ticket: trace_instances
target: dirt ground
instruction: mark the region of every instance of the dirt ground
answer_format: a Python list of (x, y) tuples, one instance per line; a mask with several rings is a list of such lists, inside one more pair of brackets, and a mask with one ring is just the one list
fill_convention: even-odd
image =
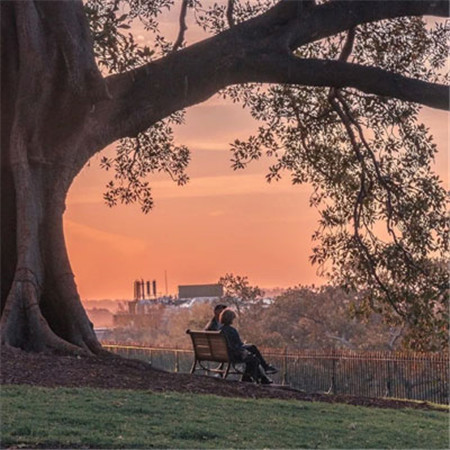
[(121, 358), (116, 356), (106, 357), (87, 357), (61, 356), (45, 354), (32, 354), (13, 348), (1, 346), (1, 374), (0, 381), (1, 385), (14, 384), (21, 384), (51, 387), (86, 387), (110, 389), (150, 390), (156, 392), (173, 391), (187, 393), (212, 394), (229, 397), (294, 399), (306, 401), (321, 401), (331, 403), (342, 403), (372, 407), (393, 408), (436, 409), (433, 405), (426, 402), (411, 402), (386, 399), (322, 394), (324, 393), (307, 394), (300, 391), (280, 386), (265, 386), (198, 375), (170, 373), (153, 368), (148, 364), (140, 361)]

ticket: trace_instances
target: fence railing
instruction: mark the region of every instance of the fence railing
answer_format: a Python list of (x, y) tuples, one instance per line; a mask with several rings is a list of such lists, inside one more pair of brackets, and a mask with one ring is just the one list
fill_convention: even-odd
[[(265, 356), (271, 363), (280, 368), (279, 373), (273, 376), (275, 383), (286, 384), (309, 393), (318, 392), (374, 397), (389, 397), (429, 401), (442, 404), (449, 404), (449, 355), (444, 353), (423, 353), (378, 351), (374, 352), (338, 350), (313, 350), (291, 351), (279, 349), (262, 349)], [(193, 351), (188, 349), (155, 347), (104, 343), (104, 347), (117, 354), (150, 362), (153, 366), (164, 370), (184, 373), (189, 372), (193, 362)]]

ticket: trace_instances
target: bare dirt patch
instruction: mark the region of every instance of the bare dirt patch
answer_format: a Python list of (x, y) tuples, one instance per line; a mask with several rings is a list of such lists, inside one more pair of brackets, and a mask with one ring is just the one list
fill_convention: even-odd
[(11, 347), (1, 346), (1, 369), (0, 384), (5, 385), (29, 385), (49, 387), (86, 387), (108, 389), (150, 390), (156, 392), (172, 391), (185, 393), (212, 394), (220, 396), (248, 398), (270, 398), (339, 403), (372, 407), (393, 408), (436, 409), (434, 405), (427, 402), (410, 402), (401, 400), (321, 394), (323, 393), (308, 394), (290, 388), (274, 386), (264, 386), (241, 382), (224, 380), (206, 376), (172, 373), (158, 370), (143, 362), (114, 356), (90, 357), (62, 356), (46, 354), (32, 354)]

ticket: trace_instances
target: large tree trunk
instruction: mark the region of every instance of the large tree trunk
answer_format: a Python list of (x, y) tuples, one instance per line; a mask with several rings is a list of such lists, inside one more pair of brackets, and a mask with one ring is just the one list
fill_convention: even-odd
[[(2, 183), (2, 189), (14, 194), (14, 199), (5, 214), (15, 217), (15, 223), (7, 217), (5, 225), (2, 229), (2, 243), (11, 236), (16, 235), (16, 248), (11, 245), (6, 254), (2, 253), (2, 268), (2, 285), (6, 286), (2, 300), (2, 341), (13, 346), (36, 351), (51, 349), (69, 352), (82, 350), (96, 352), (101, 348), (97, 341), (91, 325), (81, 304), (69, 262), (64, 241), (62, 217), (67, 189), (58, 185), (57, 167), (44, 168), (27, 164), (17, 163), (12, 165), (12, 176), (1, 180), (6, 182), (7, 178), (14, 183)], [(56, 182), (47, 183), (49, 179)]]
[[(3, 343), (29, 350), (41, 351), (48, 349), (66, 352), (101, 352), (101, 347), (81, 303), (68, 258), (63, 232), (63, 217), (66, 195), (73, 179), (81, 168), (76, 159), (83, 141), (82, 124), (96, 97), (100, 97), (101, 77), (90, 54), (86, 55), (78, 50), (86, 41), (89, 45), (89, 35), (83, 25), (81, 3), (69, 2), (2, 2), (2, 59), (1, 212), (1, 310), (1, 338)], [(57, 39), (59, 29), (58, 14), (63, 12), (70, 20), (64, 26), (70, 28), (74, 42)]]

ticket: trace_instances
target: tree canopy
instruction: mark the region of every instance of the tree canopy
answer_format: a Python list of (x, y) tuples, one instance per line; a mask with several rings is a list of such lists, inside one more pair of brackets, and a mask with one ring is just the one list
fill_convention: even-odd
[(240, 316), (241, 309), (247, 307), (249, 304), (260, 301), (264, 293), (259, 287), (250, 285), (249, 281), (247, 276), (234, 275), (231, 273), (227, 273), (219, 279), (218, 283), (222, 285), (224, 289), (223, 301), (229, 305), (234, 307)]
[[(198, 0), (92, 0), (63, 2), (2, 2), (2, 147), (2, 207), (2, 242), (9, 241), (2, 253), (2, 341), (21, 347), (80, 347), (92, 352), (99, 350), (82, 309), (63, 241), (62, 216), (66, 194), (74, 177), (93, 156), (119, 139), (115, 157), (102, 157), (101, 165), (114, 173), (104, 197), (108, 204), (137, 202), (146, 213), (153, 205), (148, 175), (162, 170), (180, 184), (187, 182), (188, 149), (174, 141), (172, 125), (182, 123), (184, 109), (218, 94), (243, 105), (260, 124), (257, 134), (231, 144), (233, 168), (241, 169), (266, 154), (275, 160), (267, 176), (269, 182), (289, 175), (294, 183), (309, 183), (312, 188), (311, 203), (321, 214), (311, 260), (338, 285), (366, 293), (357, 314), (381, 313), (392, 324), (408, 323), (410, 347), (419, 349), (436, 348), (436, 335), (443, 346), (448, 338), (448, 304), (446, 192), (431, 167), (437, 149), (427, 127), (417, 119), (422, 105), (445, 110), (449, 105), (446, 66), (449, 30), (446, 22), (423, 19), (427, 16), (449, 17), (447, 1), (275, 0), (210, 2)], [(172, 43), (164, 34), (162, 17), (175, 7), (179, 13), (179, 31)], [(210, 36), (189, 46), (186, 41), (188, 18)], [(153, 36), (153, 45), (139, 46), (131, 31), (138, 24)], [(40, 336), (33, 344), (30, 335)]]

